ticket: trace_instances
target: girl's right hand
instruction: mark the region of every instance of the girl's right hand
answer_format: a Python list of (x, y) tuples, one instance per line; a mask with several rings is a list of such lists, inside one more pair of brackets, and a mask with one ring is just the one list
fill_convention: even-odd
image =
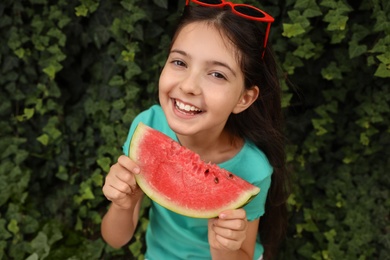
[(107, 199), (109, 200), (116, 206), (123, 209), (128, 209), (135, 205), (141, 198), (143, 193), (137, 184), (134, 175), (139, 174), (140, 170), (136, 163), (127, 156), (121, 155), (118, 159), (117, 163), (111, 166), (110, 170), (108, 174), (105, 179), (105, 182), (103, 188), (103, 192)]

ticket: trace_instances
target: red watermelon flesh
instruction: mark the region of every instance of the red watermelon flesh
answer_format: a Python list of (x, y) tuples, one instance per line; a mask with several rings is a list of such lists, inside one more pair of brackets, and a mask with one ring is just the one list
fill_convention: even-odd
[(182, 215), (198, 218), (211, 218), (215, 217), (224, 210), (240, 208), (247, 203), (260, 192), (259, 188), (255, 186), (215, 164), (205, 162), (201, 160), (199, 155), (184, 147), (166, 135), (139, 122), (131, 141), (129, 153), (131, 159), (137, 163), (141, 169), (141, 173), (135, 175), (137, 183), (147, 196), (162, 206)]

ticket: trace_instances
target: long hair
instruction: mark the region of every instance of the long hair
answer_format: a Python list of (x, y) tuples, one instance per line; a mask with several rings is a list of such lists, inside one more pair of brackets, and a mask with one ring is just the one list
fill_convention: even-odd
[(264, 250), (264, 258), (268, 260), (276, 257), (280, 244), (285, 236), (287, 224), (287, 212), (286, 203), (289, 192), (289, 179), (285, 164), (285, 139), (282, 133), (283, 123), (281, 104), (281, 90), (277, 66), (273, 53), (268, 42), (264, 57), (262, 58), (264, 33), (266, 24), (240, 17), (231, 12), (230, 7), (224, 8), (214, 8), (198, 6), (186, 6), (180, 19), (172, 42), (183, 27), (193, 22), (206, 22), (213, 26), (229, 39), (238, 52), (239, 61), (245, 77), (245, 86), (248, 90), (254, 86), (259, 86), (260, 94), (256, 101), (244, 111), (238, 114), (231, 114), (225, 128), (235, 136), (249, 139), (256, 144), (258, 148), (265, 153), (274, 170), (271, 179), (271, 184), (268, 194), (265, 207), (265, 214), (260, 218), (259, 233)]

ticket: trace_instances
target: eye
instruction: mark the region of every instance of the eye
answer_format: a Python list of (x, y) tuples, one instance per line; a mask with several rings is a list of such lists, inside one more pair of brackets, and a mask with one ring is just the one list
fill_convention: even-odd
[(186, 65), (183, 61), (179, 60), (173, 60), (171, 63), (175, 65), (175, 66), (186, 67)]
[(226, 77), (222, 74), (218, 72), (212, 72), (211, 75), (216, 78), (222, 79), (226, 79)]

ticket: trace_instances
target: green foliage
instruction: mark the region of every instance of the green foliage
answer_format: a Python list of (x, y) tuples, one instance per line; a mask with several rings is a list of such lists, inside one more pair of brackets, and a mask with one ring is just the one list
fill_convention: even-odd
[[(115, 250), (106, 245), (100, 236), (100, 223), (108, 204), (101, 191), (106, 172), (119, 155), (131, 121), (139, 112), (154, 103), (159, 72), (164, 63), (170, 33), (176, 17), (182, 9), (184, 2), (161, 0), (124, 0), (120, 1), (86, 0), (58, 1), (36, 0), (5, 0), (0, 3), (0, 194), (0, 259), (142, 259), (145, 248), (143, 234), (147, 224), (147, 217), (141, 218), (137, 233), (129, 245), (120, 250)], [(283, 103), (287, 117), (286, 132), (291, 144), (287, 147), (289, 165), (294, 176), (294, 192), (290, 199), (290, 231), (279, 256), (283, 259), (386, 259), (390, 257), (389, 224), (390, 150), (390, 106), (390, 4), (384, 0), (363, 1), (329, 0), (264, 1), (260, 4), (253, 0), (247, 2), (262, 7), (276, 18), (270, 38), (285, 76), (282, 80), (284, 95)], [(146, 216), (148, 204), (146, 200), (142, 214)]]

